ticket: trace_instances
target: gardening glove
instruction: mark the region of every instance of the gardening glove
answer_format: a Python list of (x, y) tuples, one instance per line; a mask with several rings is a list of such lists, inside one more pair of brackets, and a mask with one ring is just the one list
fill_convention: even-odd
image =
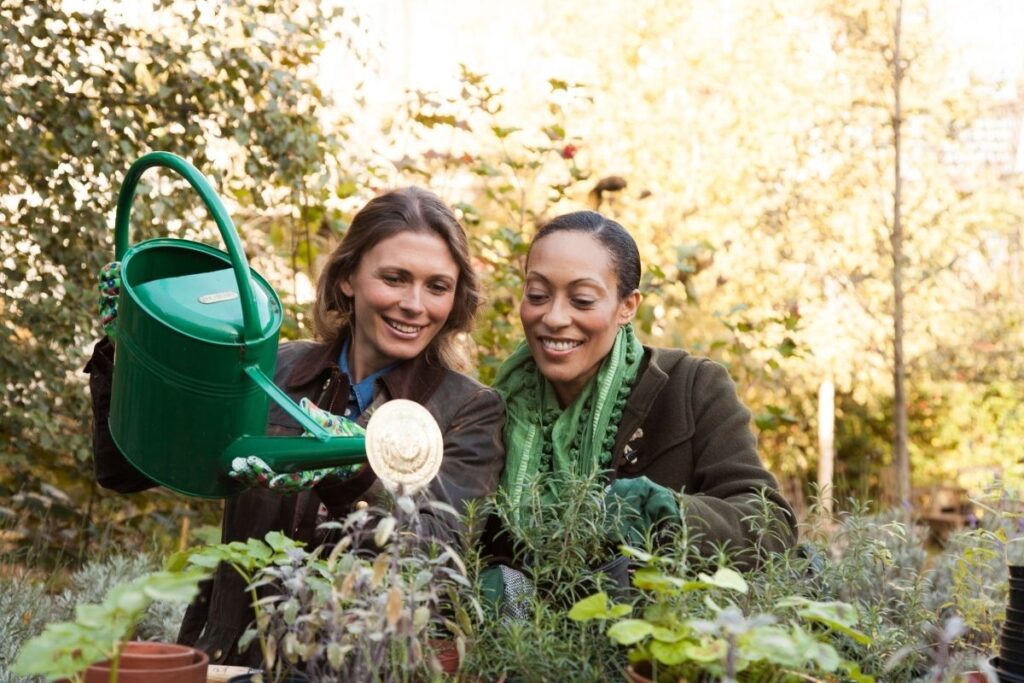
[(529, 618), (529, 601), (534, 593), (533, 583), (520, 571), (504, 565), (496, 565), (484, 569), (480, 574), (479, 581), (481, 593), (484, 603), (492, 607), (505, 624), (514, 621), (522, 621)]
[(99, 274), (98, 290), (99, 294), (99, 313), (101, 320), (101, 325), (107, 337), (112, 341), (116, 341), (117, 323), (117, 305), (121, 284), (120, 269), (121, 265), (119, 261), (109, 263), (102, 268)]
[(680, 513), (676, 495), (672, 490), (653, 482), (645, 476), (634, 478), (616, 479), (606, 490), (606, 509), (615, 541), (624, 541), (632, 545), (642, 545), (649, 531), (656, 530), (665, 522), (679, 521)]
[[(362, 466), (357, 464), (287, 473), (277, 473), (258, 456), (236, 457), (232, 462), (229, 476), (249, 487), (258, 487), (282, 494), (292, 494), (314, 487), (326, 479), (345, 479), (355, 474)], [(353, 421), (332, 414), (319, 408), (307, 398), (301, 398), (300, 407), (321, 426), (333, 435), (340, 436), (356, 436), (365, 434), (365, 430)]]

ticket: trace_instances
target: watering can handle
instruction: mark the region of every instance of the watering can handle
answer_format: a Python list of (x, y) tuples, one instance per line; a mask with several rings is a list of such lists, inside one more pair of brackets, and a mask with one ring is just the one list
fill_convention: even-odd
[(227, 211), (204, 176), (186, 160), (169, 152), (150, 152), (134, 162), (129, 169), (119, 191), (115, 223), (115, 258), (120, 261), (129, 247), (129, 238), (131, 207), (139, 181), (146, 170), (155, 166), (168, 168), (177, 172), (197, 191), (216, 223), (228, 251), (237, 282), (243, 319), (244, 340), (257, 340), (261, 335), (249, 266), (234, 225)]

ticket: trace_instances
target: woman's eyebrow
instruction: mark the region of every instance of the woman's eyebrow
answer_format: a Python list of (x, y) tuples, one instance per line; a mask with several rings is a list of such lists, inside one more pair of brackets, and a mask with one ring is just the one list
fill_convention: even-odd
[[(598, 280), (590, 277), (583, 277), (570, 281), (568, 284), (569, 287), (584, 285), (588, 285), (604, 289), (604, 284)], [(541, 281), (546, 284), (550, 284), (550, 280), (541, 274), (536, 272), (532, 272), (526, 275), (526, 280), (536, 279)]]
[[(408, 278), (413, 278), (413, 272), (404, 268), (385, 264), (380, 266), (376, 270), (377, 273), (387, 272)], [(457, 279), (446, 273), (434, 273), (426, 276), (425, 279), (442, 279), (454, 283)]]

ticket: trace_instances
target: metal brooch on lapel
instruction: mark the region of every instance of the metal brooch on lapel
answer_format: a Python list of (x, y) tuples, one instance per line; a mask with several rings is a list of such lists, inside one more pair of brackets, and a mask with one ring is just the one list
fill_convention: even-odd
[(636, 463), (638, 459), (638, 453), (632, 445), (633, 442), (643, 437), (643, 432), (642, 428), (638, 428), (631, 436), (624, 448), (624, 456), (628, 464), (632, 465)]

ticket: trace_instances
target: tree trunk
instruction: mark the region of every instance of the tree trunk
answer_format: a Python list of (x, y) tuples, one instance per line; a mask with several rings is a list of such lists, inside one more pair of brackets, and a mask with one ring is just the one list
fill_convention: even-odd
[(902, 196), (901, 140), (902, 112), (901, 90), (904, 74), (901, 50), (903, 0), (898, 0), (894, 28), (894, 48), (892, 62), (894, 104), (892, 122), (893, 129), (894, 165), (893, 219), (891, 239), (893, 267), (892, 280), (894, 295), (894, 453), (898, 501), (902, 509), (909, 511), (911, 488), (911, 477), (908, 444), (908, 423), (905, 378), (906, 372), (903, 347), (904, 329), (904, 296), (902, 279), (903, 253)]
[(1018, 227), (1011, 232), (1009, 241), (1010, 245), (1009, 250), (1009, 293), (1012, 298), (1019, 302), (1024, 302), (1024, 289), (1022, 289), (1021, 264), (1022, 249), (1020, 228)]
[(817, 482), (819, 493), (819, 506), (823, 513), (831, 515), (834, 507), (833, 487), (834, 471), (834, 433), (835, 413), (834, 409), (835, 395), (834, 380), (829, 372), (819, 385), (818, 398), (818, 432), (819, 452)]

